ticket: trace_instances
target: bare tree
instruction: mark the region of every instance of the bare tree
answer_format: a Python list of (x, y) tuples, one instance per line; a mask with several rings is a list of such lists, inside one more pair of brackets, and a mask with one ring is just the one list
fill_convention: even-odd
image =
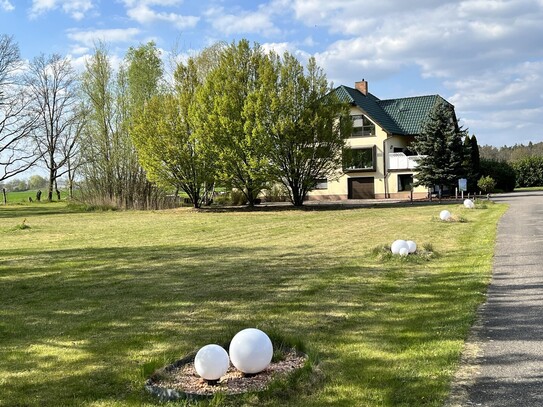
[(27, 170), (35, 164), (39, 157), (30, 137), (35, 126), (36, 118), (28, 111), (29, 100), (23, 92), (18, 73), (23, 67), (18, 46), (10, 36), (0, 35), (0, 181), (10, 178)]
[(49, 182), (47, 199), (52, 200), (54, 188), (59, 196), (56, 180), (68, 171), (67, 164), (77, 152), (77, 145), (81, 131), (80, 122), (82, 118), (78, 108), (77, 81), (77, 76), (68, 59), (56, 54), (46, 57), (42, 54), (34, 59), (30, 65), (29, 71), (25, 78), (25, 84), (32, 99), (32, 111), (39, 116), (38, 126), (34, 133), (36, 143), (49, 174), (48, 180)]

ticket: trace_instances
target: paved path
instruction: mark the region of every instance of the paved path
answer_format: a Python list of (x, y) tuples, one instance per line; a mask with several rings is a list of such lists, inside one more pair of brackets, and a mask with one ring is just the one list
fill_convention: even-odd
[(472, 372), (471, 383), (465, 386), (461, 406), (508, 407), (520, 407), (543, 406), (543, 192), (506, 194), (496, 197), (494, 201), (510, 203), (510, 207), (499, 223), (492, 282), (489, 288), (487, 302), (480, 310), (480, 319), (471, 340), (476, 342), (475, 368)]

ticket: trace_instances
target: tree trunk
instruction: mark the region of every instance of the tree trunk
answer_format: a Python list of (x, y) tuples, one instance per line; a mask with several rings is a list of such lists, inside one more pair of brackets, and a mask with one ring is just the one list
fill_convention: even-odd
[(6, 205), (7, 203), (6, 189), (4, 188), (2, 188), (3, 200), (3, 204)]

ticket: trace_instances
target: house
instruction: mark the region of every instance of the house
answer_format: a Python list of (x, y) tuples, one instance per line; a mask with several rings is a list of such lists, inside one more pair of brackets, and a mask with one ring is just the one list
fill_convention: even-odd
[(428, 197), (428, 189), (422, 186), (413, 187), (416, 172), (417, 160), (421, 157), (409, 148), (416, 135), (421, 132), (423, 124), (436, 104), (444, 103), (451, 107), (455, 122), (454, 106), (438, 95), (432, 95), (381, 100), (369, 92), (367, 81), (363, 80), (355, 83), (355, 87), (340, 86), (334, 90), (340, 100), (348, 102), (351, 106), (351, 117), (353, 121), (353, 130), (346, 143), (349, 148), (345, 151), (343, 169), (339, 169), (333, 178), (319, 180), (317, 188), (308, 194), (308, 200), (379, 199), (393, 198), (398, 199), (420, 198)]

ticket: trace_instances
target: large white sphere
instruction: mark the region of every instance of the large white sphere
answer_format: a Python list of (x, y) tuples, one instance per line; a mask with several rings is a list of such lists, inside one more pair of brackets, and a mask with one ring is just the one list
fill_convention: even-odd
[(399, 251), (399, 255), (403, 257), (407, 256), (409, 253), (409, 249), (405, 247), (401, 247)]
[(210, 380), (217, 380), (225, 374), (229, 367), (229, 356), (225, 349), (218, 345), (213, 344), (209, 344), (200, 349), (195, 356), (194, 365), (196, 371), (203, 379)]
[(272, 359), (273, 353), (273, 346), (269, 337), (261, 330), (253, 328), (247, 328), (237, 333), (231, 341), (229, 351), (232, 364), (243, 373), (252, 374), (260, 372), (267, 368)]
[(448, 221), (450, 219), (451, 215), (451, 213), (447, 210), (442, 210), (439, 215), (441, 220), (444, 221)]
[(408, 246), (408, 252), (410, 253), (414, 253), (416, 251), (417, 247), (416, 243), (413, 241), (409, 240), (406, 242)]
[(475, 206), (474, 202), (472, 200), (468, 199), (467, 199), (465, 200), (464, 201), (464, 206), (469, 209), (473, 209)]
[(393, 254), (399, 254), (401, 248), (404, 247), (408, 250), (409, 249), (406, 241), (404, 240), (399, 239), (394, 241), (391, 246), (391, 250)]

